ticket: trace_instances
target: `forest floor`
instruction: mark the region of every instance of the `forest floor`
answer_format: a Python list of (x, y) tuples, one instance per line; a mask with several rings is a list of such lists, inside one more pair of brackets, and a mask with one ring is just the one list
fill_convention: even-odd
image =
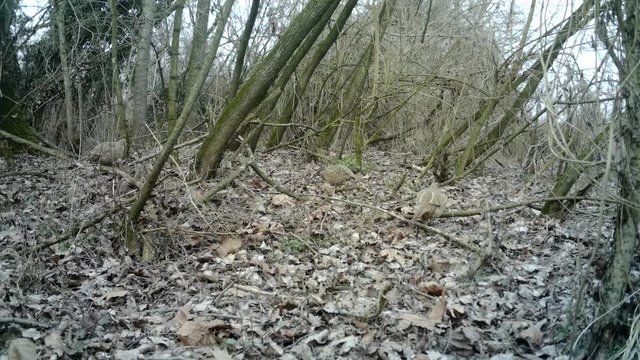
[[(235, 182), (202, 205), (196, 198), (216, 184), (215, 180), (188, 189), (179, 175), (167, 177), (146, 207), (139, 225), (140, 235), (155, 248), (156, 260), (147, 264), (128, 254), (121, 242), (124, 207), (90, 229), (40, 251), (33, 250), (38, 244), (55, 239), (78, 222), (88, 219), (137, 193), (118, 175), (98, 172), (98, 168), (48, 157), (20, 156), (10, 173), (0, 159), (0, 335), (0, 350), (14, 337), (28, 338), (36, 345), (42, 359), (250, 359), (273, 358), (296, 359), (561, 359), (571, 335), (583, 330), (570, 327), (572, 294), (584, 288), (582, 313), (594, 313), (593, 293), (600, 282), (601, 270), (588, 249), (611, 238), (613, 208), (598, 209), (598, 203), (583, 203), (563, 222), (543, 217), (538, 210), (524, 206), (472, 216), (458, 216), (427, 220), (425, 224), (449, 235), (443, 236), (392, 216), (388, 212), (410, 218), (416, 191), (431, 184), (430, 176), (416, 182), (418, 157), (371, 150), (366, 156), (364, 176), (336, 190), (325, 185), (319, 175), (322, 166), (290, 151), (256, 155), (256, 164), (286, 189), (302, 195), (314, 195), (306, 201), (296, 201), (275, 190), (248, 168)], [(443, 188), (448, 198), (447, 211), (480, 209), (544, 198), (552, 182), (543, 176), (523, 175), (517, 167), (493, 162), (461, 182)], [(143, 180), (150, 162), (122, 168)], [(405, 172), (408, 180), (395, 196), (390, 189)]]

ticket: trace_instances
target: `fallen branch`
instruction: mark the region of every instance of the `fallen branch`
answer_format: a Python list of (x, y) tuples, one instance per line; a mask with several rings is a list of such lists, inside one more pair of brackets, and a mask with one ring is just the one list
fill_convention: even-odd
[(376, 206), (347, 200), (338, 198), (319, 195), (305, 195), (305, 197), (315, 197), (333, 201), (337, 201), (352, 205), (373, 209), (388, 215), (401, 221), (409, 223), (418, 227), (429, 233), (438, 235), (464, 248), (477, 253), (481, 256), (488, 256), (488, 254), (481, 248), (473, 244), (464, 241), (458, 238), (453, 235), (433, 227), (428, 226), (419, 222), (412, 220), (394, 212)]
[(47, 178), (48, 179), (54, 181), (56, 180), (55, 176), (50, 175), (36, 172), (28, 171), (20, 171), (16, 172), (11, 172), (0, 174), (0, 178), (14, 176), (31, 176)]
[(281, 185), (277, 183), (274, 179), (270, 177), (265, 173), (253, 162), (249, 163), (249, 165), (254, 171), (260, 177), (266, 182), (278, 191), (291, 197), (299, 201), (304, 201), (304, 198), (286, 189)]
[(16, 324), (25, 326), (29, 327), (42, 328), (47, 328), (51, 326), (49, 325), (43, 324), (38, 322), (34, 320), (21, 318), (9, 317), (0, 317), (0, 324)]
[(201, 201), (209, 201), (214, 195), (228, 186), (246, 170), (250, 163), (249, 161), (248, 161), (215, 185), (215, 186), (203, 195)]
[(140, 190), (142, 186), (143, 185), (139, 182), (132, 176), (123, 170), (115, 167), (107, 166), (98, 166), (98, 170), (105, 173), (112, 173), (117, 175), (121, 177), (126, 180), (127, 184)]
[[(54, 239), (41, 243), (34, 248), (35, 251), (43, 250), (53, 245), (60, 243), (78, 235), (81, 232), (96, 225), (102, 221), (107, 217), (113, 214), (122, 208), (122, 204), (116, 204), (110, 208), (84, 220), (75, 224), (62, 235)], [(124, 204), (130, 204), (135, 200), (135, 196), (124, 201)]]
[(54, 156), (58, 157), (65, 160), (71, 160), (71, 158), (62, 152), (42, 146), (29, 141), (20, 137), (14, 135), (0, 129), (0, 137), (4, 137), (13, 141), (19, 143), (26, 145), (41, 152)]

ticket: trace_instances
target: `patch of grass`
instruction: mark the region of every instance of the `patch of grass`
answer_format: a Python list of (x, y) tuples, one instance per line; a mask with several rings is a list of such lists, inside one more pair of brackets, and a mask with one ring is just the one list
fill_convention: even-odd
[(293, 238), (294, 239), (289, 239), (285, 241), (282, 245), (283, 251), (288, 253), (295, 254), (301, 253), (306, 250), (307, 246), (301, 241), (297, 239)]

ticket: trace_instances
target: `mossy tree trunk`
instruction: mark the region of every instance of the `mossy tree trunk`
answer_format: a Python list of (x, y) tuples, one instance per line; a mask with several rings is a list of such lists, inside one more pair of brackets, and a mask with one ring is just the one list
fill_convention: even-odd
[[(282, 125), (286, 124), (290, 122), (297, 106), (300, 98), (306, 90), (308, 84), (317, 67), (337, 39), (357, 2), (357, 0), (348, 0), (341, 11), (334, 25), (326, 36), (316, 47), (301, 75), (295, 85), (295, 91), (289, 92), (284, 102), (282, 113), (278, 118), (276, 123)], [(273, 128), (269, 136), (267, 143), (268, 148), (279, 145), (287, 129), (287, 126), (278, 126)]]
[(182, 24), (182, 19), (183, 11), (186, 0), (179, 0), (176, 2), (175, 9), (171, 45), (169, 51), (170, 61), (169, 78), (167, 98), (167, 117), (168, 133), (170, 134), (174, 131), (178, 115), (177, 102), (178, 80), (179, 47)]
[(253, 74), (242, 86), (238, 93), (224, 109), (209, 135), (205, 140), (196, 157), (196, 170), (204, 178), (212, 176), (222, 160), (223, 154), (228, 142), (249, 113), (267, 96), (270, 87), (295, 51), (315, 25), (329, 9), (335, 0), (311, 0), (295, 18), (274, 47), (257, 68)]
[(118, 17), (117, 0), (109, 0), (111, 20), (111, 46), (112, 86), (114, 91), (116, 107), (116, 118), (120, 135), (125, 141), (125, 157), (128, 157), (130, 153), (131, 143), (130, 134), (125, 112), (125, 108), (120, 80), (120, 76), (118, 58), (118, 50), (119, 46), (118, 41)]
[(240, 82), (244, 67), (245, 54), (248, 47), (249, 42), (255, 23), (257, 17), (260, 4), (260, 0), (252, 0), (252, 3), (245, 27), (238, 43), (234, 68), (232, 75), (228, 97), (229, 101), (236, 95)]
[(258, 109), (257, 113), (257, 117), (263, 120), (251, 134), (248, 140), (251, 150), (255, 151), (259, 139), (262, 133), (264, 126), (266, 120), (275, 107), (280, 97), (285, 91), (286, 86), (299, 64), (308, 53), (327, 24), (340, 1), (333, 1), (331, 6), (313, 28), (298, 48), (282, 70), (275, 84), (275, 88), (279, 95), (275, 96), (267, 102), (263, 102)]

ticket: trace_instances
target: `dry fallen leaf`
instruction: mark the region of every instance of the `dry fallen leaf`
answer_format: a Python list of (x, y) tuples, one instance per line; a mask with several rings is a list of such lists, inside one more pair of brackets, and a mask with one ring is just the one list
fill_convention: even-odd
[(280, 207), (291, 206), (295, 204), (294, 199), (287, 195), (283, 194), (278, 194), (274, 195), (271, 202), (273, 206)]
[(232, 236), (234, 237), (227, 237), (223, 239), (222, 243), (218, 246), (217, 251), (222, 258), (229, 254), (237, 252), (241, 248), (242, 244), (242, 240), (238, 237)]
[(129, 291), (119, 288), (114, 288), (114, 289), (104, 295), (103, 294), (103, 299), (108, 300), (113, 299), (111, 298), (124, 297), (128, 292)]
[(520, 333), (519, 338), (524, 340), (530, 345), (535, 345), (540, 346), (543, 342), (543, 334), (538, 328), (536, 325), (532, 325), (532, 326), (524, 330)]
[(181, 328), (175, 333), (184, 345), (191, 346), (203, 346), (215, 344), (219, 342), (218, 340), (226, 338), (231, 327), (221, 320), (208, 321), (203, 319), (194, 319), (194, 320), (183, 323)]
[(436, 296), (440, 296), (444, 293), (445, 289), (444, 287), (435, 282), (431, 281), (427, 282), (423, 282), (418, 285), (418, 290), (429, 295)]
[(439, 298), (436, 304), (429, 315), (429, 319), (435, 324), (441, 323), (446, 311), (446, 305), (447, 303), (446, 298), (444, 292), (443, 293)]
[(435, 329), (435, 323), (431, 319), (427, 318), (414, 314), (401, 314), (398, 326), (399, 331), (405, 330), (411, 326), (415, 326), (426, 329), (431, 330)]
[(8, 348), (7, 353), (9, 360), (26, 360), (37, 359), (37, 346), (30, 340), (26, 338), (19, 338), (11, 341)]

